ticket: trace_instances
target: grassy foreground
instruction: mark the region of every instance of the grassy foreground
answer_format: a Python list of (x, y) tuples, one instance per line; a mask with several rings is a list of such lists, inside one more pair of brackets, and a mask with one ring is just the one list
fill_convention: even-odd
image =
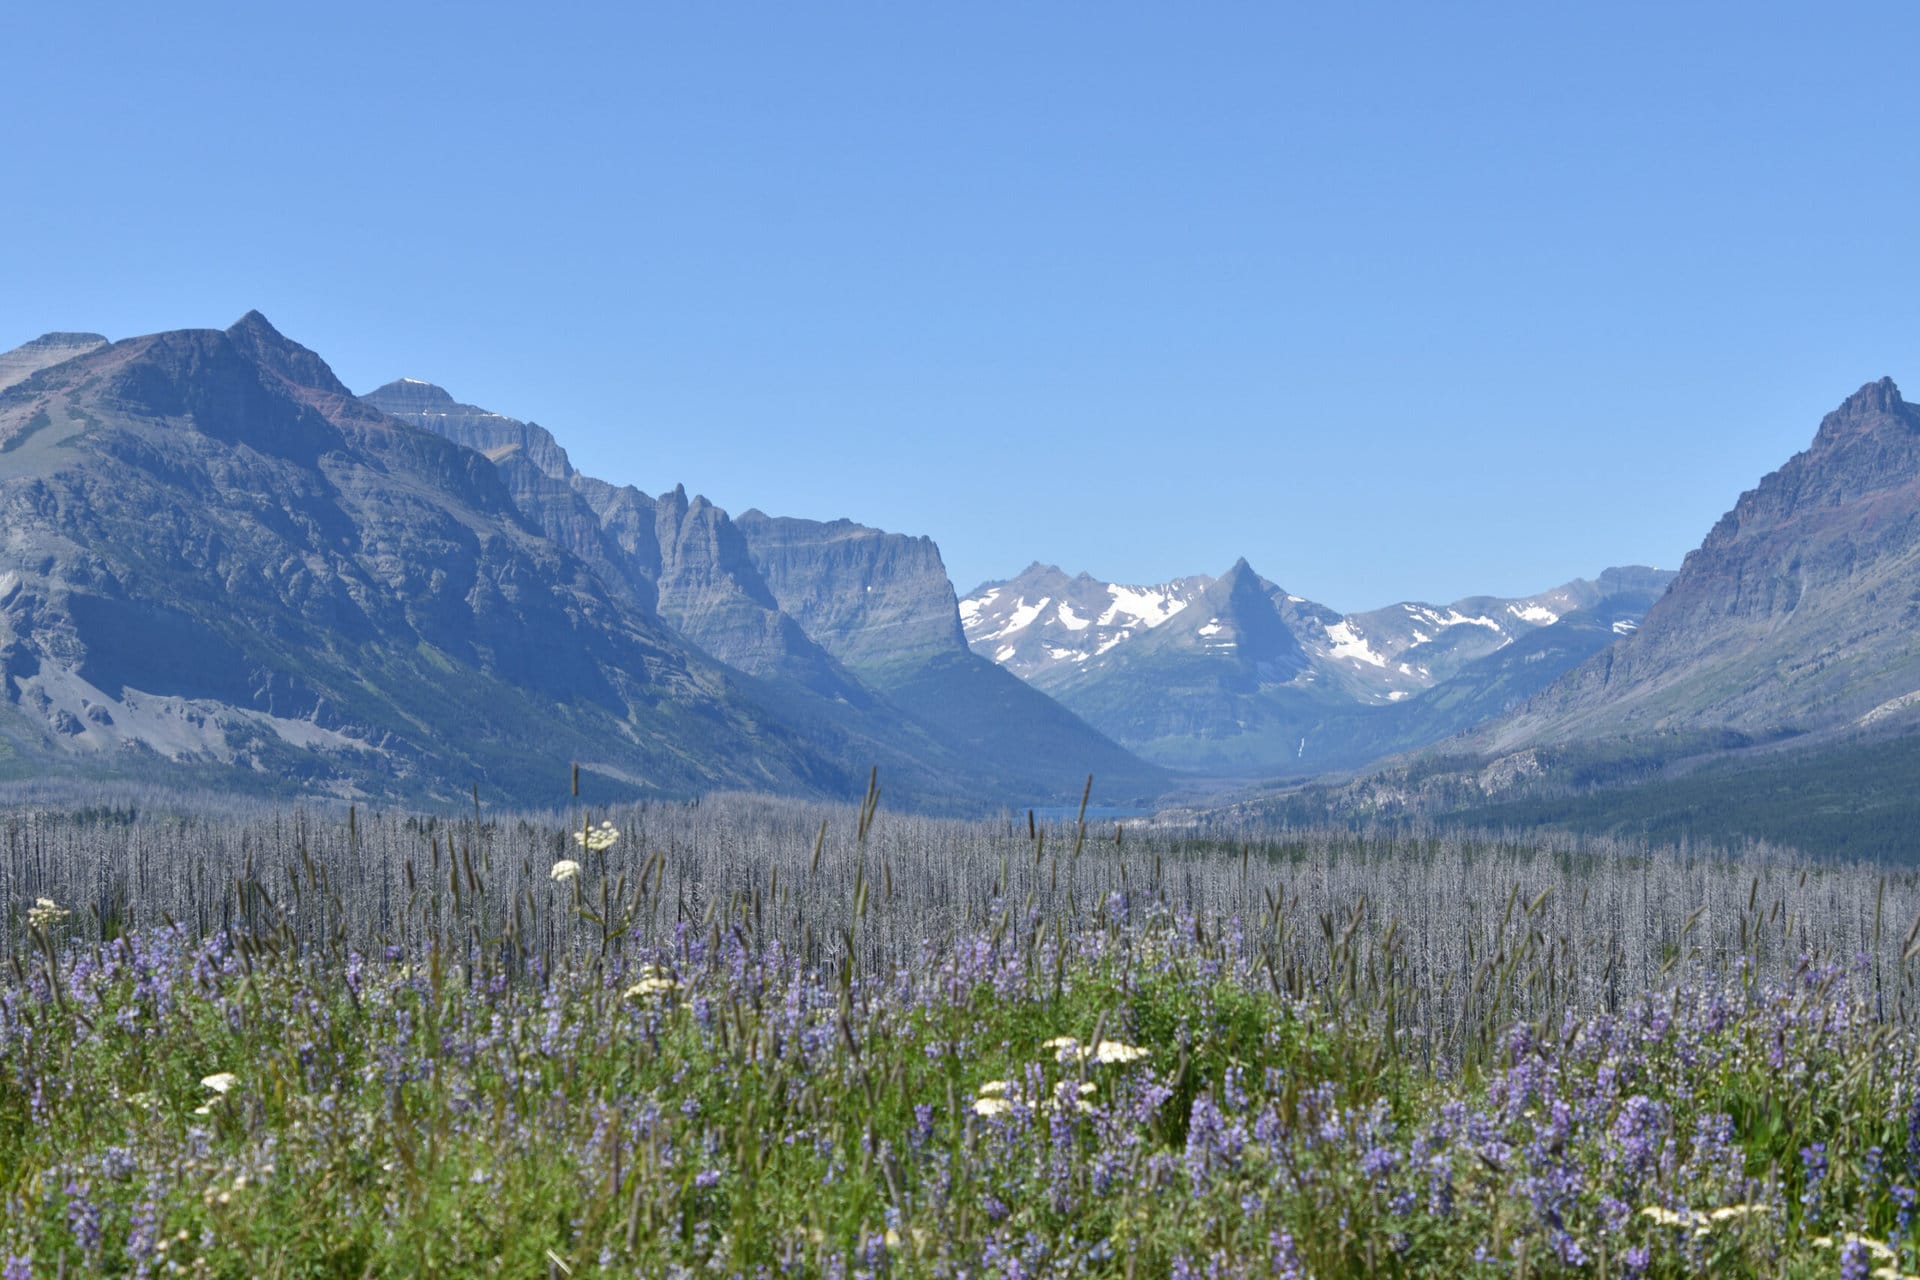
[[(549, 910), (577, 926), (534, 948), (510, 932), (376, 948), (304, 941), (266, 910), (197, 938), (174, 926), (82, 943), (53, 904), (41, 908), (0, 986), (0, 1265), (7, 1280), (65, 1274), (197, 1275), (1238, 1276), (1895, 1276), (1920, 1272), (1911, 1222), (1920, 1171), (1920, 1064), (1912, 1031), (1882, 1015), (1867, 966), (1814, 961), (1764, 979), (1743, 963), (1545, 1024), (1501, 1017), (1475, 1054), (1435, 1054), (1395, 974), (1342, 943), (1313, 974), (1290, 967), (1270, 920), (1203, 919), (1116, 892), (1071, 925), (1000, 903), (982, 927), (929, 942), (918, 961), (867, 974), (855, 968), (866, 891), (851, 906), (838, 962), (809, 968), (784, 944), (715, 914), (643, 933), (569, 859), (544, 878)], [(1487, 960), (1485, 982), (1524, 982), (1524, 941)]]

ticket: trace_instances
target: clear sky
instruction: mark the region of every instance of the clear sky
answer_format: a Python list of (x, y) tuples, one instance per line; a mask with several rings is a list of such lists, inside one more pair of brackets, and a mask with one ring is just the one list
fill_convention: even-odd
[(403, 374), (441, 382), (463, 399), (550, 426), (586, 472), (659, 491), (681, 481), (727, 508), (859, 521), (937, 538), (960, 590), (1038, 559), (1128, 582), (1223, 570), (1239, 555), (1290, 590), (1342, 608), (1535, 589), (1618, 562), (1675, 566), (1737, 494), (1809, 441), (1821, 415), (1866, 380), (1890, 374), (1920, 398), (1920, 6), (1773, 4), (874, 4), (272, 5), (43, 3), (1, 14), (0, 350), (53, 328), (132, 334), (228, 323), (255, 306), (362, 390)]

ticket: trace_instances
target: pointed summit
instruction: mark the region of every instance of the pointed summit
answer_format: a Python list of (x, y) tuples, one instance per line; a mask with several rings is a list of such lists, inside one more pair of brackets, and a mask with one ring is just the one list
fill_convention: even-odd
[(1894, 412), (1905, 406), (1897, 386), (1889, 376), (1864, 385), (1844, 402), (1839, 412)]
[(352, 394), (317, 353), (282, 335), (259, 310), (251, 310), (225, 332), (236, 348), (255, 362), (296, 387), (352, 399)]
[(1241, 557), (1213, 582), (1213, 590), (1223, 595), (1241, 594), (1250, 592), (1263, 596), (1278, 589), (1275, 584), (1267, 580), (1254, 569), (1246, 558)]
[(1822, 420), (1815, 439), (1815, 448), (1828, 447), (1869, 431), (1890, 420), (1913, 425), (1913, 409), (1902, 398), (1892, 378), (1884, 378), (1865, 384)]
[(230, 337), (242, 331), (264, 335), (282, 342), (287, 341), (258, 309), (251, 309), (228, 329)]

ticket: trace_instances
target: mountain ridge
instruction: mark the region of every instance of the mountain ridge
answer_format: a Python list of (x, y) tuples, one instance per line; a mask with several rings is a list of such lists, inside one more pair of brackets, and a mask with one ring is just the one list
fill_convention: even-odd
[(367, 403), (483, 451), (499, 469), (530, 520), (578, 552), (604, 577), (617, 578), (635, 601), (713, 658), (756, 680), (763, 696), (807, 719), (817, 732), (840, 733), (854, 720), (878, 738), (889, 736), (879, 721), (890, 715), (947, 769), (961, 774), (969, 756), (984, 788), (1031, 795), (1037, 786), (1055, 800), (1075, 793), (1092, 771), (1103, 794), (1131, 804), (1166, 787), (1166, 776), (1108, 741), (1074, 715), (973, 657), (964, 644), (952, 588), (933, 540), (884, 532), (846, 520), (824, 522), (746, 511), (736, 518), (680, 484), (656, 497), (579, 473), (547, 430), (460, 402), (435, 384), (407, 378), (369, 391)]
[[(1054, 696), (1124, 745), (1168, 765), (1239, 775), (1348, 769), (1470, 728), (1475, 716), (1489, 716), (1631, 629), (1672, 575), (1643, 567), (1615, 568), (1522, 598), (1470, 597), (1442, 607), (1411, 601), (1346, 616), (1289, 592), (1259, 575), (1242, 556), (1221, 576), (1195, 575), (1152, 586), (1107, 583), (1036, 562), (1016, 578), (985, 583), (959, 603), (971, 646)], [(1580, 620), (1526, 651), (1535, 668), (1523, 674), (1491, 660), (1501, 649), (1579, 615)], [(1588, 624), (1595, 610), (1606, 613), (1598, 630)]]

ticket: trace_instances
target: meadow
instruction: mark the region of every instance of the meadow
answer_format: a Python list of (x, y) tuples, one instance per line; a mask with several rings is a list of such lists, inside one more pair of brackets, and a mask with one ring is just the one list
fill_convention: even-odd
[(0, 818), (6, 969), (0, 976), (0, 1275), (529, 1276), (1896, 1276), (1920, 1273), (1911, 1221), (1920, 1180), (1919, 873), (1864, 863), (1806, 863), (1758, 846), (1736, 855), (1567, 837), (1188, 833), (1108, 820), (965, 822), (728, 795), (701, 802), (507, 815), (234, 810), (189, 818), (121, 808)]

